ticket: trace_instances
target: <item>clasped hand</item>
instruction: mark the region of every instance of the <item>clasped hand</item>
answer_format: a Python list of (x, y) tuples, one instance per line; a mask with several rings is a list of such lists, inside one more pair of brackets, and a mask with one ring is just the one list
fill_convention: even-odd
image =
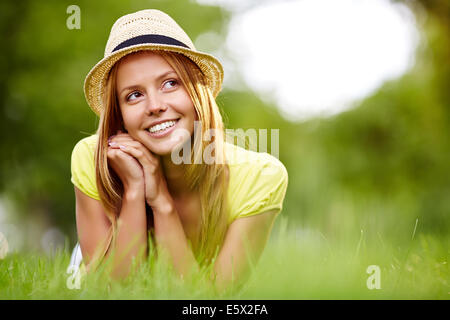
[(127, 133), (123, 133), (119, 130), (117, 134), (109, 138), (109, 144), (107, 156), (110, 165), (120, 178), (124, 186), (125, 192), (135, 190), (139, 191), (144, 190), (146, 202), (151, 206), (158, 198), (167, 192), (167, 187), (160, 161), (160, 157), (152, 153), (143, 145), (139, 142), (135, 140)]

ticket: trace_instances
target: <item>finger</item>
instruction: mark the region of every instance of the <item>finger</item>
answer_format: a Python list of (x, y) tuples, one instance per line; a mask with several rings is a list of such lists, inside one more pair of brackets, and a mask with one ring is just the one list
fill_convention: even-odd
[(153, 158), (154, 157), (145, 146), (144, 146), (138, 142), (133, 140), (115, 140), (117, 141), (113, 141), (109, 142), (109, 146), (114, 149), (120, 149), (121, 146), (126, 147), (133, 147), (133, 148), (141, 151), (151, 162), (155, 162)]
[(136, 140), (124, 138), (125, 139), (123, 139), (118, 138), (113, 141), (110, 142), (109, 145), (114, 148), (120, 148), (120, 145), (127, 147), (132, 147), (139, 150), (144, 153), (144, 154), (148, 159), (148, 160), (156, 165), (157, 163), (158, 165), (158, 160), (155, 155), (150, 152), (146, 147)]
[(116, 135), (111, 137), (108, 141), (108, 142), (121, 143), (126, 141), (139, 143), (141, 143), (131, 137), (129, 134), (118, 134)]
[(153, 162), (147, 155), (145, 151), (128, 144), (124, 145), (119, 145), (119, 149), (127, 153), (135, 158), (140, 162), (143, 167), (154, 167), (155, 164)]
[(141, 144), (141, 143), (129, 137), (124, 137), (116, 136), (115, 138), (109, 141), (109, 142), (120, 143), (118, 144), (126, 143), (130, 143), (134, 146), (142, 145)]
[(123, 159), (126, 160), (131, 160), (136, 162), (142, 166), (138, 160), (137, 158), (136, 158), (132, 155), (121, 149), (119, 149), (117, 155), (118, 157)]
[(123, 135), (125, 136), (117, 136), (119, 135), (115, 136), (112, 139), (108, 140), (108, 145), (112, 147), (118, 148), (119, 145), (123, 145), (125, 144), (133, 146), (137, 148), (140, 147), (140, 143), (129, 136)]
[(108, 143), (109, 147), (116, 148), (114, 149), (118, 149), (120, 145), (127, 145), (132, 146), (138, 148), (138, 144), (131, 140), (126, 140), (116, 139), (112, 141), (109, 141)]
[(134, 161), (138, 161), (133, 156), (125, 152), (119, 148), (109, 148), (107, 153), (107, 157), (112, 160), (121, 159), (133, 159)]

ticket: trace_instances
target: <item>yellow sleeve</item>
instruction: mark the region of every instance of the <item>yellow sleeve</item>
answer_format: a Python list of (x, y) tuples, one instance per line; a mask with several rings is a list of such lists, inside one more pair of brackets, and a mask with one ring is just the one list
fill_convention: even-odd
[(100, 200), (96, 184), (95, 165), (94, 157), (96, 145), (96, 140), (97, 136), (93, 136), (87, 137), (79, 141), (74, 147), (71, 158), (71, 181), (77, 188), (90, 197), (95, 199)]
[(288, 174), (286, 168), (279, 160), (272, 156), (267, 154), (260, 154), (258, 161), (246, 163), (238, 170), (239, 173), (235, 180), (236, 191), (234, 193), (234, 211), (231, 216), (238, 218), (251, 216), (271, 210), (276, 209), (278, 214), (281, 212), (288, 183)]

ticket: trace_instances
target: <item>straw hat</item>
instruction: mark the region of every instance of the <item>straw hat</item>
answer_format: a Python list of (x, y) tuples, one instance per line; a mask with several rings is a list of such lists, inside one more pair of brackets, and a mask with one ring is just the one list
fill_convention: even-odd
[(85, 96), (89, 105), (95, 113), (99, 115), (103, 109), (103, 104), (102, 99), (108, 74), (113, 65), (120, 59), (129, 53), (144, 50), (164, 50), (183, 54), (196, 63), (206, 77), (208, 86), (211, 90), (214, 97), (216, 97), (220, 91), (223, 80), (223, 68), (220, 62), (216, 58), (209, 54), (197, 51), (194, 45), (189, 37), (179, 25), (168, 15), (161, 11), (153, 9), (147, 9), (120, 17), (113, 25), (107, 42), (104, 54), (104, 58), (97, 63), (90, 71), (86, 77), (84, 84), (84, 90)]

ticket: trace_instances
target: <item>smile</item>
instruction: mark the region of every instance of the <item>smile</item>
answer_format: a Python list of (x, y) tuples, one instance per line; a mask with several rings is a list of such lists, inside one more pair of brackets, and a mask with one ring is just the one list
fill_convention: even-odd
[(148, 130), (151, 136), (156, 137), (163, 137), (167, 135), (176, 125), (179, 119), (175, 120), (172, 120), (161, 123), (151, 127)]

